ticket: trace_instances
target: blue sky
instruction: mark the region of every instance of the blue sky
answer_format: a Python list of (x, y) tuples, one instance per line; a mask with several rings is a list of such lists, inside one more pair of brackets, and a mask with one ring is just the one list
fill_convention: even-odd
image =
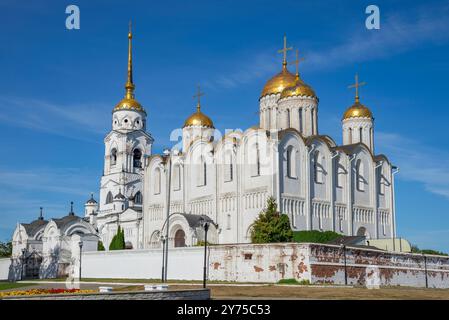
[[(0, 30), (0, 190), (0, 240), (9, 239), (17, 221), (26, 222), (37, 217), (41, 205), (47, 217), (58, 217), (68, 213), (70, 200), (75, 202), (75, 211), (80, 214), (90, 192), (98, 192), (104, 154), (103, 139), (110, 128), (111, 109), (123, 97), (126, 69), (128, 20), (133, 19), (134, 39), (134, 78), (136, 85), (136, 96), (148, 111), (148, 130), (155, 139), (155, 152), (170, 144), (170, 131), (180, 126), (195, 107), (192, 97), (199, 82), (206, 94), (203, 100), (203, 111), (211, 117), (218, 129), (246, 128), (257, 123), (258, 97), (265, 82), (280, 69), (281, 56), (275, 52), (282, 46), (283, 33), (287, 34), (289, 43), (302, 52), (306, 59), (301, 68), (303, 79), (314, 88), (319, 97), (319, 131), (341, 142), (341, 115), (353, 101), (353, 92), (347, 89), (357, 71), (368, 86), (361, 88), (361, 99), (375, 114), (375, 153), (385, 153), (400, 169), (396, 185), (398, 234), (421, 247), (449, 251), (449, 153), (447, 96), (449, 91), (449, 1), (377, 1), (381, 14), (381, 30), (366, 30), (365, 23), (367, 1), (324, 1), (187, 1), (152, 2), (146, 1), (44, 1), (23, 2), (1, 0), (0, 17), (3, 26)], [(81, 30), (65, 29), (65, 7), (70, 4), (78, 5), (81, 12)]]

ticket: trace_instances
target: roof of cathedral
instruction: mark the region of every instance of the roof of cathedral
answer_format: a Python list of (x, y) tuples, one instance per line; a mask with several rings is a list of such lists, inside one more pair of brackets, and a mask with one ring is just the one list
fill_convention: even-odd
[(126, 199), (125, 197), (121, 192), (121, 191), (120, 189), (118, 194), (114, 196), (114, 199)]
[(23, 223), (21, 224), (25, 229), (28, 236), (34, 236), (35, 234), (46, 226), (48, 222), (47, 220), (39, 219), (39, 218), (35, 220), (28, 224)]
[(52, 219), (56, 224), (59, 229), (63, 228), (66, 225), (75, 221), (83, 221), (83, 218), (80, 217), (69, 213), (68, 215), (61, 218), (52, 218)]
[(261, 94), (261, 98), (267, 95), (276, 94), (281, 93), (285, 88), (290, 86), (295, 83), (296, 78), (294, 74), (290, 73), (287, 68), (286, 64), (284, 64), (281, 72), (277, 74), (267, 81), (263, 89)]
[(355, 103), (346, 110), (343, 116), (343, 120), (349, 119), (352, 118), (368, 118), (373, 119), (373, 117), (372, 113), (369, 108), (360, 103), (358, 99), (357, 99)]
[(193, 127), (191, 126), (199, 127), (214, 128), (213, 122), (208, 116), (201, 112), (201, 106), (199, 102), (198, 101), (197, 107), (197, 111), (188, 117), (184, 124), (184, 127)]
[(177, 213), (180, 215), (184, 216), (188, 223), (191, 228), (199, 227), (202, 219), (205, 221), (213, 224), (216, 225), (214, 221), (209, 217), (206, 215), (189, 214), (185, 213)]
[(135, 86), (133, 82), (132, 56), (132, 38), (131, 25), (128, 35), (128, 58), (127, 81), (125, 87), (126, 91), (124, 99), (123, 99), (114, 107), (113, 112), (121, 110), (133, 110), (141, 112), (146, 113), (142, 105), (135, 99), (134, 92)]
[(305, 84), (303, 80), (297, 75), (294, 83), (283, 90), (280, 97), (281, 99), (283, 98), (299, 96), (306, 96), (313, 97), (317, 98), (317, 97), (314, 91), (309, 85)]
[(97, 202), (93, 197), (93, 193), (91, 193), (91, 198), (86, 201), (86, 204), (97, 204)]

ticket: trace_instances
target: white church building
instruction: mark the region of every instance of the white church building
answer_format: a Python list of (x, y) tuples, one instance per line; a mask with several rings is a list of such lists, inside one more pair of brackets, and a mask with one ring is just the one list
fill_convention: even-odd
[(375, 155), (373, 113), (360, 100), (358, 91), (360, 84), (356, 76), (355, 100), (342, 115), (342, 145), (338, 145), (332, 138), (319, 132), (318, 97), (312, 87), (306, 84), (298, 71), (298, 58), (296, 62), (296, 75), (287, 69), (287, 46), (284, 38), (283, 60), (280, 72), (267, 81), (259, 97), (259, 124), (244, 131), (234, 130), (220, 137), (211, 118), (206, 115), (200, 100), (200, 91), (195, 113), (173, 124), (173, 130), (182, 125), (182, 147), (160, 155), (152, 153), (153, 138), (147, 131), (147, 114), (144, 108), (135, 98), (134, 91), (132, 57), (132, 31), (128, 35), (128, 69), (125, 96), (112, 110), (112, 129), (105, 137), (104, 173), (101, 178), (98, 204), (92, 197), (86, 202), (84, 220), (90, 223), (107, 249), (119, 226), (124, 229), (126, 245), (129, 249), (161, 248), (161, 235), (165, 235), (168, 227), (169, 245), (177, 247), (196, 245), (202, 238), (200, 218), (210, 221), (209, 242), (218, 244), (250, 242), (251, 228), (258, 215), (264, 208), (268, 197), (274, 197), (281, 213), (288, 215), (293, 230), (330, 230), (346, 235), (363, 235), (370, 239), (393, 238), (396, 232), (394, 204), (394, 178), (395, 168), (385, 155)]

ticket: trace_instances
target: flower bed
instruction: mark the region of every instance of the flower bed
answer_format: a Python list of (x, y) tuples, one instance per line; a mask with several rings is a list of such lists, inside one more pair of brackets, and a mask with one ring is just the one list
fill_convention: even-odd
[(69, 289), (58, 289), (53, 288), (49, 289), (41, 289), (21, 290), (4, 292), (0, 292), (0, 298), (4, 297), (13, 296), (31, 296), (35, 295), (56, 294), (68, 294), (91, 293), (98, 292), (95, 290), (91, 290)]

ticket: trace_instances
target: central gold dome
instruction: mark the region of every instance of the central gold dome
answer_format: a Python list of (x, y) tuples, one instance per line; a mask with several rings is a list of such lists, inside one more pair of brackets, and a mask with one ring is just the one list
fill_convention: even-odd
[(281, 94), (280, 99), (284, 98), (296, 96), (305, 96), (316, 97), (316, 95), (314, 91), (309, 85), (305, 84), (303, 80), (297, 74), (294, 84), (284, 89)]
[(184, 127), (189, 127), (194, 126), (201, 127), (214, 128), (214, 126), (212, 120), (207, 116), (203, 113), (202, 113), (200, 109), (200, 105), (198, 103), (197, 110), (197, 111), (187, 118), (187, 119), (184, 124)]
[(138, 101), (133, 98), (124, 98), (114, 107), (113, 112), (120, 110), (133, 110), (143, 112), (145, 112), (144, 108), (142, 106)]
[(372, 113), (369, 108), (363, 105), (357, 100), (354, 105), (353, 105), (346, 110), (343, 116), (343, 120), (349, 119), (352, 118), (371, 118), (372, 120), (373, 116)]
[(261, 97), (272, 94), (277, 94), (282, 92), (285, 88), (290, 86), (295, 83), (296, 77), (295, 79), (295, 75), (289, 72), (285, 64), (284, 64), (283, 68), (281, 72), (277, 74), (269, 80), (268, 80), (263, 89), (261, 95)]

